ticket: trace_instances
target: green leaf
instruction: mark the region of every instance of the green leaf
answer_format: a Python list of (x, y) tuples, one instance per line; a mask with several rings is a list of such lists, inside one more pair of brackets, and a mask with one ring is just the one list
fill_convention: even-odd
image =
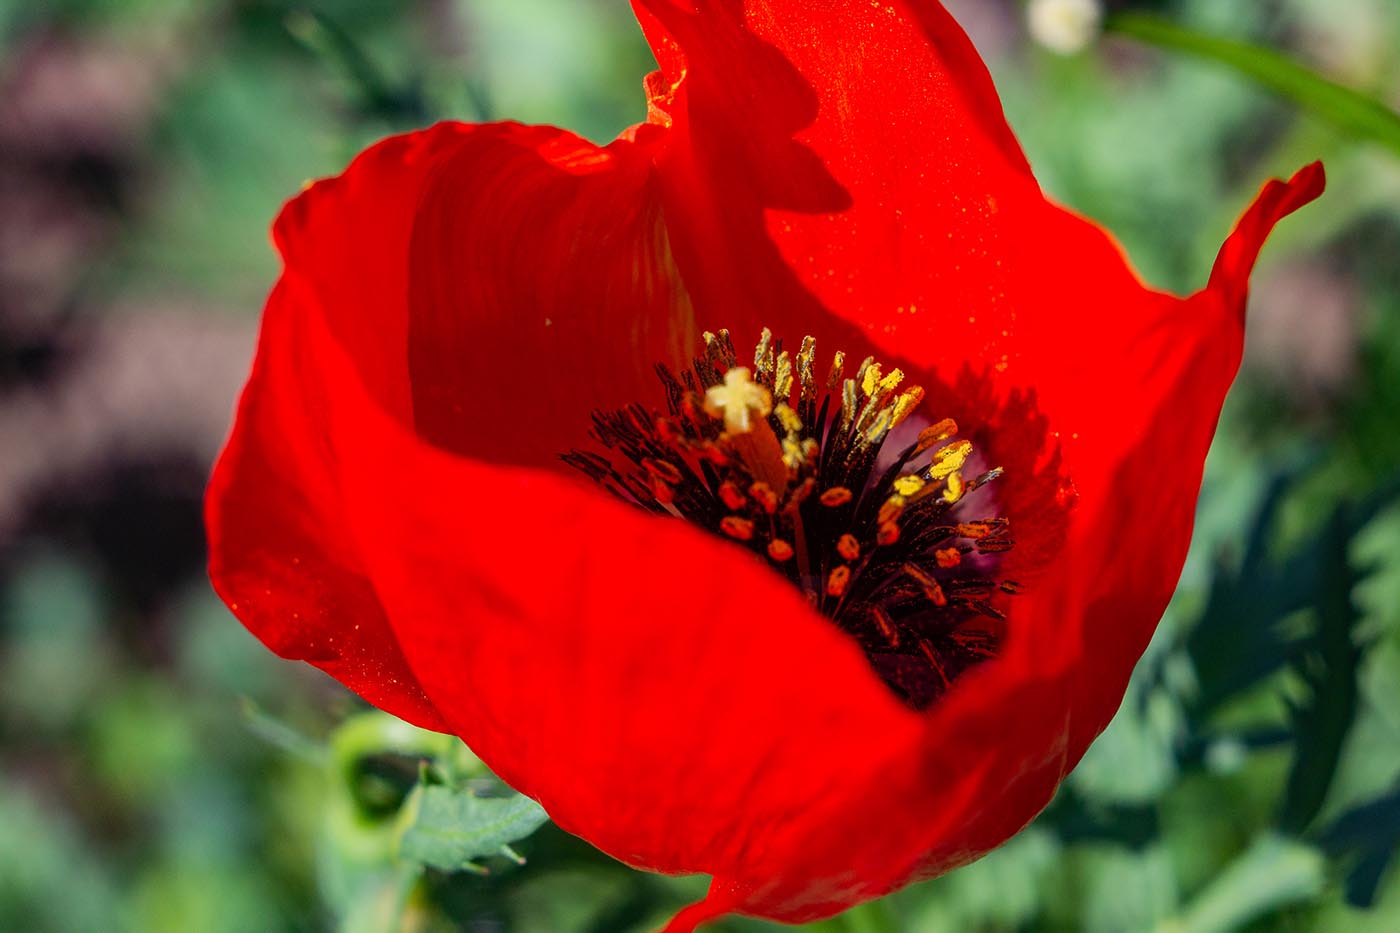
[(1238, 569), (1219, 568), (1212, 580), (1208, 602), (1185, 644), (1198, 685), (1190, 707), (1195, 733), (1202, 733), (1212, 713), (1228, 700), (1280, 671), (1297, 652), (1296, 640), (1280, 630), (1280, 621), (1314, 601), (1319, 573), (1311, 550), (1305, 549), (1281, 563), (1267, 560), (1268, 543), (1274, 539), (1286, 499), (1302, 474), (1302, 469), (1281, 472), (1273, 477), (1246, 536), (1244, 557)]
[(1324, 887), (1326, 863), (1322, 855), (1311, 847), (1273, 835), (1260, 838), (1231, 864), (1179, 916), (1158, 925), (1158, 933), (1226, 933), (1243, 927), (1286, 906), (1311, 900), (1319, 895)]
[(1317, 600), (1318, 629), (1299, 664), (1299, 673), (1308, 688), (1308, 701), (1293, 707), (1292, 718), (1297, 741), (1280, 814), (1281, 828), (1298, 834), (1306, 829), (1320, 810), (1339, 766), (1341, 750), (1354, 722), (1358, 697), (1358, 672), (1363, 652), (1352, 630), (1361, 617), (1352, 603), (1352, 592), (1359, 578), (1348, 561), (1348, 547), (1356, 529), (1349, 527), (1343, 509), (1338, 509), (1320, 538), (1316, 552), (1322, 572)]
[(514, 857), (508, 845), (530, 835), (550, 819), (544, 810), (530, 798), (517, 794), (507, 797), (484, 797), (438, 785), (420, 785), (414, 791), (404, 809), (405, 822), (399, 845), (399, 857), (445, 871), (473, 870), (475, 859), (499, 853)]
[(1388, 867), (1400, 850), (1400, 783), (1395, 790), (1377, 799), (1356, 807), (1339, 817), (1321, 836), (1322, 844), (1333, 858), (1346, 866), (1345, 889), (1348, 903), (1361, 908), (1370, 908), (1375, 905), (1382, 880)]
[(1136, 13), (1124, 13), (1107, 17), (1104, 31), (1130, 37), (1163, 48), (1182, 52), (1225, 65), (1305, 108), (1352, 136), (1381, 143), (1400, 154), (1400, 115), (1377, 100), (1325, 78), (1284, 54), (1241, 41), (1197, 32), (1155, 15)]

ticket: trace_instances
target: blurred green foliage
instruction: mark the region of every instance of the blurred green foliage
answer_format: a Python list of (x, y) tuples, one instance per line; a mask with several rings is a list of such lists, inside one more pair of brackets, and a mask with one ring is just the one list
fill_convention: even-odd
[[(1010, 115), (1049, 191), (1115, 231), (1148, 281), (1182, 291), (1203, 282), (1217, 245), (1262, 178), (1323, 156), (1333, 183), (1325, 202), (1282, 229), (1267, 258), (1275, 270), (1295, 266), (1344, 295), (1349, 338), (1322, 370), (1299, 347), (1273, 342), (1247, 362), (1211, 456), (1194, 550), (1177, 597), (1115, 721), (1040, 820), (983, 862), (811, 928), (840, 931), (1394, 931), (1400, 923), (1400, 552), (1400, 160), (1291, 108), (1224, 69), (1114, 41), (1068, 60), (1025, 46), (1011, 4), (994, 4), (993, 67)], [(0, 929), (51, 931), (467, 930), (542, 933), (642, 932), (703, 890), (704, 881), (636, 874), (535, 818), (456, 743), (370, 713), (315, 673), (276, 661), (226, 614), (201, 581), (189, 580), (138, 611), (114, 597), (95, 555), (59, 546), (39, 525), (0, 556)], [(138, 194), (113, 248), (91, 258), (91, 307), (180, 297), (209, 315), (233, 306), (252, 318), (277, 269), (264, 232), (278, 205), (308, 178), (332, 173), (370, 139), (440, 117), (555, 122), (601, 141), (645, 115), (639, 85), (650, 58), (621, 0), (432, 0), (400, 5), (344, 0), (311, 7), (278, 0), (65, 0), (39, 5), (0, 0), (0, 53), (10, 62), (44, 37), (62, 33), (123, 49), (150, 65), (152, 106), (137, 143)], [(1261, 5), (1182, 0), (1144, 5), (1183, 24), (1281, 47), (1359, 89), (1400, 99), (1400, 14), (1390, 0), (1281, 0)], [(424, 842), (423, 829), (445, 813), (463, 827), (494, 806), (518, 808), (500, 835)], [(1288, 296), (1262, 289), (1253, 332), (1295, 329), (1306, 343), (1327, 323), (1270, 314)], [(716, 930), (760, 931), (769, 925), (732, 919)], [(471, 860), (476, 873), (442, 870)]]

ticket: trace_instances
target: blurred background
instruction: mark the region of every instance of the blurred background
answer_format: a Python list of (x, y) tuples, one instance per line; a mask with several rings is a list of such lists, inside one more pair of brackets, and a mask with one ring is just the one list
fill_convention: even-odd
[[(703, 880), (642, 876), (526, 816), (513, 850), (482, 857), (489, 874), (419, 870), (393, 858), (420, 758), (482, 778), (456, 751), (377, 716), (314, 670), (274, 659), (215, 600), (202, 573), (201, 491), (250, 359), (262, 299), (278, 271), (266, 231), (280, 204), (309, 178), (335, 173), (369, 140), (442, 117), (559, 123), (600, 142), (645, 116), (640, 81), (653, 64), (623, 0), (323, 0), (0, 0), (0, 931), (272, 931), (444, 929), (530, 933), (639, 932), (703, 889)], [(1111, 35), (1100, 40), (1007, 0), (949, 2), (989, 62), (1012, 120), (1048, 191), (1113, 230), (1149, 282), (1185, 292), (1204, 283), (1219, 242), (1264, 179), (1324, 157), (1332, 183), (1324, 200), (1280, 228), (1255, 279), (1247, 357), (1210, 460), (1194, 549), (1176, 599), (1118, 717), (1049, 809), (1029, 830), (980, 863), (814, 928), (826, 931), (1400, 931), (1400, 559), (1400, 152), (1334, 127), (1222, 67)], [(1166, 0), (1135, 5), (1178, 25), (1282, 50), (1332, 79), (1400, 106), (1400, 5), (1393, 0)], [(775, 930), (756, 921), (727, 921), (715, 930)]]

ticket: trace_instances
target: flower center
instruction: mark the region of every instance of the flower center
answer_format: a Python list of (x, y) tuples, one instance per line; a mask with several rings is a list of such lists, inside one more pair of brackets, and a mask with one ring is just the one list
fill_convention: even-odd
[[(705, 352), (679, 377), (661, 364), (656, 368), (667, 397), (664, 415), (634, 404), (617, 411), (594, 411), (591, 436), (614, 456), (576, 448), (561, 458), (625, 501), (652, 512), (682, 518), (752, 550), (800, 589), (814, 607), (860, 643), (876, 672), (908, 707), (924, 709), (945, 692), (959, 675), (998, 652), (1006, 616), (990, 604), (995, 592), (1016, 593), (1016, 584), (993, 578), (1000, 554), (1013, 547), (1007, 518), (965, 515), (976, 492), (1002, 475), (996, 467), (969, 478), (963, 473), (975, 451), (950, 418), (913, 432), (915, 413), (925, 394), (917, 385), (901, 389), (905, 375), (866, 358), (847, 379), (845, 354), (836, 352), (823, 385), (816, 378), (815, 339), (807, 336), (794, 356), (764, 328), (750, 368), (739, 365), (728, 331), (704, 334)], [(885, 450), (886, 442), (901, 425), (911, 441), (891, 457)]]

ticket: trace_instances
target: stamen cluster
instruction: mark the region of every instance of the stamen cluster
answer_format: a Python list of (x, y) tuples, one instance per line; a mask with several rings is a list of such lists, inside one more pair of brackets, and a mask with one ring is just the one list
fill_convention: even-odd
[(998, 467), (968, 479), (963, 472), (974, 450), (950, 418), (925, 427), (894, 458), (881, 461), (885, 440), (914, 414), (925, 394), (917, 385), (901, 389), (905, 375), (866, 358), (847, 379), (845, 353), (835, 353), (823, 384), (817, 381), (815, 340), (808, 335), (793, 356), (764, 328), (750, 368), (739, 365), (728, 331), (704, 334), (706, 352), (679, 376), (657, 365), (667, 402), (664, 415), (634, 404), (615, 411), (594, 411), (591, 436), (615, 456), (575, 449), (561, 458), (625, 501), (652, 512), (680, 517), (749, 548), (794, 583), (817, 609), (858, 640), (878, 674), (907, 705), (921, 710), (944, 693), (959, 674), (996, 653), (1003, 633), (1004, 614), (990, 603), (995, 592), (1015, 593), (1016, 585), (989, 577), (999, 554), (1013, 547), (1007, 518), (962, 516), (964, 499), (1002, 475)]

